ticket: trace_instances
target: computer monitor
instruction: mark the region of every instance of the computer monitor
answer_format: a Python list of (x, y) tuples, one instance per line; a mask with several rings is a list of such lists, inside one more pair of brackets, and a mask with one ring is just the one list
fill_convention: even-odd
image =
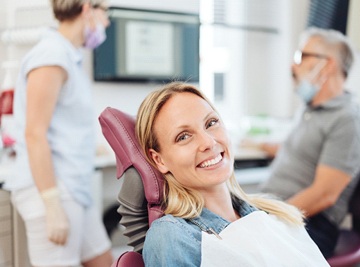
[(162, 83), (172, 81), (199, 82), (199, 42), (200, 22), (198, 14), (170, 12), (111, 7), (109, 11), (110, 26), (106, 29), (107, 37), (106, 41), (93, 51), (94, 73), (94, 80), (99, 81), (156, 82)]

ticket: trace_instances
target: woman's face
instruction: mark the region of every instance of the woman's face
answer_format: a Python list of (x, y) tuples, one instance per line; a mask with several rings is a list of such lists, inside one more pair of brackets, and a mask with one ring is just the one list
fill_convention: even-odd
[(108, 8), (104, 1), (104, 4), (98, 6), (94, 8), (92, 8), (93, 14), (92, 12), (93, 18), (92, 16), (91, 24), (92, 28), (95, 28), (96, 24), (99, 23), (103, 25), (104, 27), (105, 28), (109, 26), (110, 24), (109, 18), (107, 12)]
[(176, 180), (184, 186), (199, 190), (205, 190), (223, 183), (230, 177), (233, 171), (233, 156), (230, 149), (230, 141), (223, 124), (218, 115), (205, 100), (194, 94), (190, 93), (177, 93), (170, 98), (161, 109), (154, 123), (154, 131), (160, 147), (160, 153), (150, 149), (152, 157), (162, 173), (172, 173)]

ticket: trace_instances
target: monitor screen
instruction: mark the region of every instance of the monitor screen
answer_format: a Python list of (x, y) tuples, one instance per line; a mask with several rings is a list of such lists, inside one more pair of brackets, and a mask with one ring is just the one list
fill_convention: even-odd
[(123, 81), (146, 82), (162, 82), (174, 81), (199, 82), (199, 41), (200, 23), (198, 14), (193, 14), (145, 10), (111, 7), (109, 12), (110, 26), (106, 29), (107, 39), (103, 44), (94, 50), (94, 77), (96, 81)]

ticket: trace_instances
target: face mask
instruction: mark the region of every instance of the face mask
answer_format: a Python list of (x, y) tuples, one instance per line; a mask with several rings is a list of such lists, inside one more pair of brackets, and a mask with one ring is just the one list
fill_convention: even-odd
[(296, 91), (297, 93), (306, 104), (310, 103), (316, 94), (319, 90), (319, 87), (314, 85), (307, 80), (308, 79), (302, 79), (297, 86)]
[(321, 87), (320, 85), (316, 85), (310, 82), (317, 75), (318, 75), (322, 68), (324, 67), (326, 63), (325, 64), (323, 63), (324, 64), (319, 64), (316, 66), (314, 68), (309, 74), (307, 78), (305, 78), (301, 79), (296, 88), (297, 93), (306, 104), (310, 103)]
[(90, 29), (90, 27), (86, 26), (84, 31), (85, 41), (84, 47), (91, 49), (93, 49), (99, 46), (105, 41), (106, 37), (105, 27), (100, 23), (99, 23), (95, 26), (97, 27), (93, 30)]

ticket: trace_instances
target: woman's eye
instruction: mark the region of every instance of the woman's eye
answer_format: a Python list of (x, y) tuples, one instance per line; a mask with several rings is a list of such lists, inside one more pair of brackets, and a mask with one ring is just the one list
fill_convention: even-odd
[(187, 133), (183, 133), (181, 134), (177, 137), (176, 142), (182, 141), (185, 140), (191, 136)]
[(207, 127), (208, 128), (216, 124), (219, 120), (220, 119), (212, 119), (208, 122)]

